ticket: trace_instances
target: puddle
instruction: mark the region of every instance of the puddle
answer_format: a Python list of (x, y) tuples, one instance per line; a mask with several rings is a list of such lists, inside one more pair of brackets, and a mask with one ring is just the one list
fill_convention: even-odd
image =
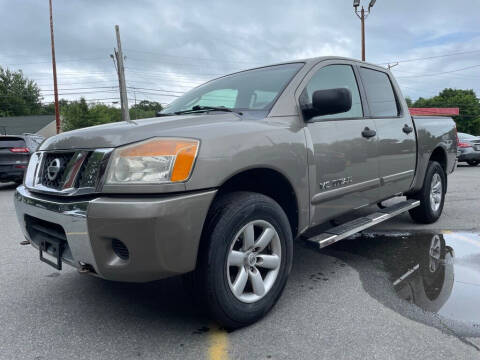
[[(384, 233), (364, 233), (333, 245), (331, 251), (336, 252), (341, 251), (340, 256), (359, 271), (366, 290), (382, 302), (393, 303), (387, 299), (392, 288), (396, 297), (415, 305), (427, 313), (431, 313), (441, 326), (457, 332), (456, 326), (461, 332), (480, 336), (480, 235), (472, 233), (455, 233), (451, 232), (435, 233), (430, 232), (410, 233)], [(386, 275), (388, 287), (376, 281), (371, 272), (382, 271)], [(416, 317), (401, 306), (389, 306), (409, 317)], [(361, 264), (358, 258), (368, 260), (369, 265)], [(424, 322), (417, 315), (417, 320)]]

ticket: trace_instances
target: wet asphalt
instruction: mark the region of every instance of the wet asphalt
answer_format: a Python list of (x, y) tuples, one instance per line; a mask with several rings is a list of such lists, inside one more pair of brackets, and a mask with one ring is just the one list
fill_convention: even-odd
[(174, 278), (147, 284), (129, 284), (109, 282), (80, 274), (67, 266), (60, 272), (38, 261), (38, 253), (31, 247), (18, 245), (22, 238), (14, 213), (12, 199), (14, 186), (0, 183), (0, 359), (324, 359), (479, 359), (480, 352), (480, 168), (460, 167), (449, 179), (449, 188), (443, 217), (435, 224), (427, 226), (413, 224), (406, 214), (321, 251), (303, 242), (296, 242), (294, 266), (286, 290), (276, 307), (261, 321), (247, 328), (227, 333), (218, 328), (195, 306), (191, 295), (180, 279)]

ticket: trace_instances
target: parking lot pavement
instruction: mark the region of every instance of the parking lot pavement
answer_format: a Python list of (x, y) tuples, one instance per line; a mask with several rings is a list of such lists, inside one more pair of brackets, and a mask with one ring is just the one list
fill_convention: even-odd
[[(462, 292), (456, 279), (480, 273), (480, 256), (461, 257), (471, 249), (461, 244), (480, 247), (478, 216), (480, 208), (480, 168), (460, 167), (451, 178), (443, 218), (432, 226), (413, 225), (407, 216), (402, 216), (376, 228), (363, 238), (355, 238), (318, 252), (299, 241), (295, 247), (295, 262), (289, 282), (277, 306), (261, 321), (247, 328), (228, 333), (216, 327), (193, 304), (191, 295), (178, 277), (148, 284), (129, 284), (109, 282), (79, 274), (68, 266), (59, 272), (40, 262), (36, 251), (29, 246), (19, 246), (22, 236), (15, 217), (12, 201), (14, 186), (0, 185), (0, 326), (0, 359), (197, 359), (317, 359), (324, 358), (347, 359), (452, 359), (472, 359), (480, 357), (480, 342), (476, 332), (480, 325), (473, 323), (466, 325), (448, 316), (456, 314), (444, 292), (432, 301), (432, 308), (423, 310), (407, 301), (409, 286), (399, 289), (394, 275), (405, 256), (419, 257), (418, 264), (432, 270), (432, 266), (443, 266), (441, 287), (450, 289), (450, 298), (468, 299), (475, 295), (475, 291)], [(421, 240), (416, 233), (440, 234), (440, 259), (423, 265), (421, 247), (412, 247), (405, 253), (405, 246), (393, 247), (402, 241), (407, 245)], [(452, 246), (463, 268), (455, 268), (455, 277), (447, 277), (446, 257), (453, 255)], [(415, 277), (408, 277), (413, 280), (407, 285), (415, 287)], [(431, 282), (438, 289), (436, 276)], [(411, 241), (404, 233), (414, 234)], [(439, 231), (426, 232), (427, 227)], [(437, 309), (439, 304), (448, 310)], [(472, 277), (473, 285), (478, 280)]]

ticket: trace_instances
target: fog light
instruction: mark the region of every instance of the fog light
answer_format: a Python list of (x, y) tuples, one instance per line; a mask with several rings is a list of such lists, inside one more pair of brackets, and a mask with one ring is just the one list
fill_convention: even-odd
[(127, 247), (124, 243), (117, 239), (113, 239), (112, 242), (112, 248), (114, 252), (120, 259), (124, 260), (128, 260), (129, 258), (129, 251)]

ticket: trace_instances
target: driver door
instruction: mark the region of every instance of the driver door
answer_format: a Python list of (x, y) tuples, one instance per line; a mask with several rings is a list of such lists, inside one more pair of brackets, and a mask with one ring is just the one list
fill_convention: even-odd
[(380, 181), (379, 176), (376, 128), (374, 120), (365, 119), (362, 101), (362, 94), (357, 82), (357, 74), (354, 65), (347, 63), (343, 64), (323, 62), (314, 68), (304, 81), (300, 101), (303, 105), (306, 101), (311, 103), (313, 91), (340, 88), (347, 88), (352, 93), (352, 108), (347, 112), (331, 115), (321, 116), (305, 119), (306, 126), (307, 144), (310, 140), (312, 150), (309, 154), (309, 167), (311, 210), (311, 226), (314, 226), (354, 209), (369, 205), (378, 199)]

